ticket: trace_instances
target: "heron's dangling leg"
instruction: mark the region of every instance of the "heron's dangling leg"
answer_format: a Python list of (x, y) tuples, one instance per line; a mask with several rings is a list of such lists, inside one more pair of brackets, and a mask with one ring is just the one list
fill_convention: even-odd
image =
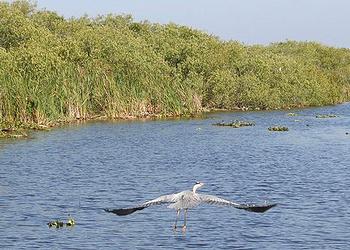
[(186, 226), (187, 222), (187, 213), (188, 209), (185, 209), (184, 214), (184, 224), (182, 230), (185, 231), (186, 231), (187, 225)]
[(175, 230), (177, 227), (177, 223), (180, 213), (180, 209), (177, 209), (176, 213), (177, 213), (175, 222), (174, 227)]

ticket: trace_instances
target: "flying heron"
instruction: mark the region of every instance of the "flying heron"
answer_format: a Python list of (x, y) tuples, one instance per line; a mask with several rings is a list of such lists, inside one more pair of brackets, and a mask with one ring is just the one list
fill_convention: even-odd
[(148, 201), (136, 206), (127, 208), (113, 209), (105, 209), (106, 212), (110, 212), (120, 216), (125, 216), (146, 208), (151, 206), (171, 203), (168, 207), (176, 210), (176, 219), (174, 225), (174, 229), (176, 229), (181, 210), (184, 210), (184, 223), (182, 229), (185, 232), (187, 225), (187, 215), (188, 209), (193, 208), (203, 203), (214, 205), (223, 206), (230, 206), (239, 209), (243, 209), (251, 212), (262, 213), (277, 205), (278, 204), (265, 204), (261, 205), (253, 204), (240, 204), (232, 201), (226, 200), (216, 196), (212, 195), (198, 194), (200, 193), (195, 192), (205, 184), (201, 182), (196, 182), (192, 190), (186, 190), (178, 193), (166, 195), (161, 196), (155, 199)]

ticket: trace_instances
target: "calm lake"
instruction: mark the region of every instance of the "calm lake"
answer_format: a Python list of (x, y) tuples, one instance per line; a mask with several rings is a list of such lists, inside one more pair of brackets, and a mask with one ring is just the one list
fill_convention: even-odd
[[(106, 122), (94, 122), (61, 128), (46, 132), (33, 133), (30, 139), (0, 140), (0, 249), (7, 249), (178, 249), (348, 249), (350, 242), (350, 103), (337, 106), (287, 111), (211, 113), (200, 119)], [(187, 233), (172, 230), (176, 212), (164, 206), (157, 206), (123, 217), (104, 212), (103, 208), (131, 206), (164, 194), (190, 189), (197, 180), (206, 184), (199, 192), (215, 195), (238, 202), (270, 202), (280, 204), (262, 215), (232, 208), (204, 205), (189, 211)], [(218, 127), (211, 124), (223, 120), (228, 122), (235, 119), (253, 121), (257, 126), (240, 128)], [(73, 228), (48, 229), (47, 222), (58, 219), (67, 221), (69, 213), (77, 222)], [(289, 127), (289, 132), (271, 132), (266, 129), (272, 125), (283, 125)], [(316, 114), (337, 114), (335, 118), (317, 119)], [(299, 116), (287, 116), (288, 112), (296, 112)]]

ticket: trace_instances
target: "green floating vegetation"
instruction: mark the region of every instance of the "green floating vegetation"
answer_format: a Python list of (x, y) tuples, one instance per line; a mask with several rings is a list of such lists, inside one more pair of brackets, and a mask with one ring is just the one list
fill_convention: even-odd
[(212, 124), (215, 126), (226, 126), (230, 127), (237, 128), (248, 126), (255, 126), (255, 123), (248, 121), (243, 121), (236, 120), (226, 123), (224, 121)]
[(271, 131), (279, 131), (277, 132), (282, 131), (289, 131), (289, 128), (284, 126), (271, 126), (273, 127), (269, 127), (268, 130)]
[(326, 118), (334, 118), (339, 117), (337, 115), (333, 114), (320, 114), (315, 116), (317, 117), (315, 118), (321, 118), (319, 119)]
[(47, 224), (49, 228), (53, 227), (57, 228), (61, 228), (65, 226), (67, 227), (71, 227), (75, 225), (75, 220), (71, 217), (70, 216), (67, 222), (67, 223), (62, 222), (64, 221), (57, 220), (48, 222)]
[(300, 114), (294, 113), (288, 113), (287, 116), (298, 116)]
[[(147, 22), (137, 22), (127, 15), (110, 15), (94, 17), (65, 18), (52, 11), (38, 9), (31, 1), (0, 1), (0, 129), (8, 128), (4, 123), (13, 124), (14, 127), (32, 125), (53, 126), (62, 122), (91, 119), (102, 117), (107, 119), (149, 117), (184, 116), (215, 109), (234, 110), (265, 110), (325, 105), (339, 103), (350, 100), (350, 50), (343, 48), (332, 48), (313, 42), (303, 42), (289, 41), (262, 46), (258, 45), (249, 46), (235, 41), (223, 41), (216, 37), (188, 27), (174, 24), (165, 25)], [(1, 136), (7, 132), (2, 131)]]
[(73, 218), (69, 218), (69, 219), (66, 224), (67, 227), (70, 227), (75, 225), (75, 220)]
[(66, 224), (65, 223), (61, 221), (57, 220), (53, 221), (50, 221), (48, 224), (49, 227), (61, 228), (62, 227)]

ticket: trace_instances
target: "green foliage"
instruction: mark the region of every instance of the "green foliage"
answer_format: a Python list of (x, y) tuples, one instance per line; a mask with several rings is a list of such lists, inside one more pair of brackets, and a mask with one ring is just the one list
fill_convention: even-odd
[(350, 99), (350, 51), (346, 49), (337, 49), (310, 42), (298, 42), (290, 41), (263, 46), (247, 46), (235, 41), (224, 42), (215, 37), (190, 28), (173, 24), (163, 25), (144, 22), (134, 22), (131, 16), (118, 16), (110, 15), (94, 18), (84, 17), (76, 19), (65, 19), (53, 12), (38, 9), (29, 1), (15, 1), (11, 3), (0, 2), (0, 128), (5, 128), (5, 124), (35, 124), (48, 125), (60, 121), (89, 118), (99, 116), (110, 118), (142, 117), (155, 115), (162, 116), (174, 116), (190, 114), (209, 109), (262, 109), (298, 107), (339, 103)]
[(254, 122), (246, 121), (235, 120), (227, 123), (224, 122), (224, 121), (212, 124), (215, 126), (219, 126), (228, 127), (237, 128), (251, 126), (255, 126), (255, 123)]
[(268, 130), (271, 131), (275, 131), (280, 132), (285, 131), (289, 131), (289, 128), (284, 126), (271, 126), (273, 127), (269, 127)]

